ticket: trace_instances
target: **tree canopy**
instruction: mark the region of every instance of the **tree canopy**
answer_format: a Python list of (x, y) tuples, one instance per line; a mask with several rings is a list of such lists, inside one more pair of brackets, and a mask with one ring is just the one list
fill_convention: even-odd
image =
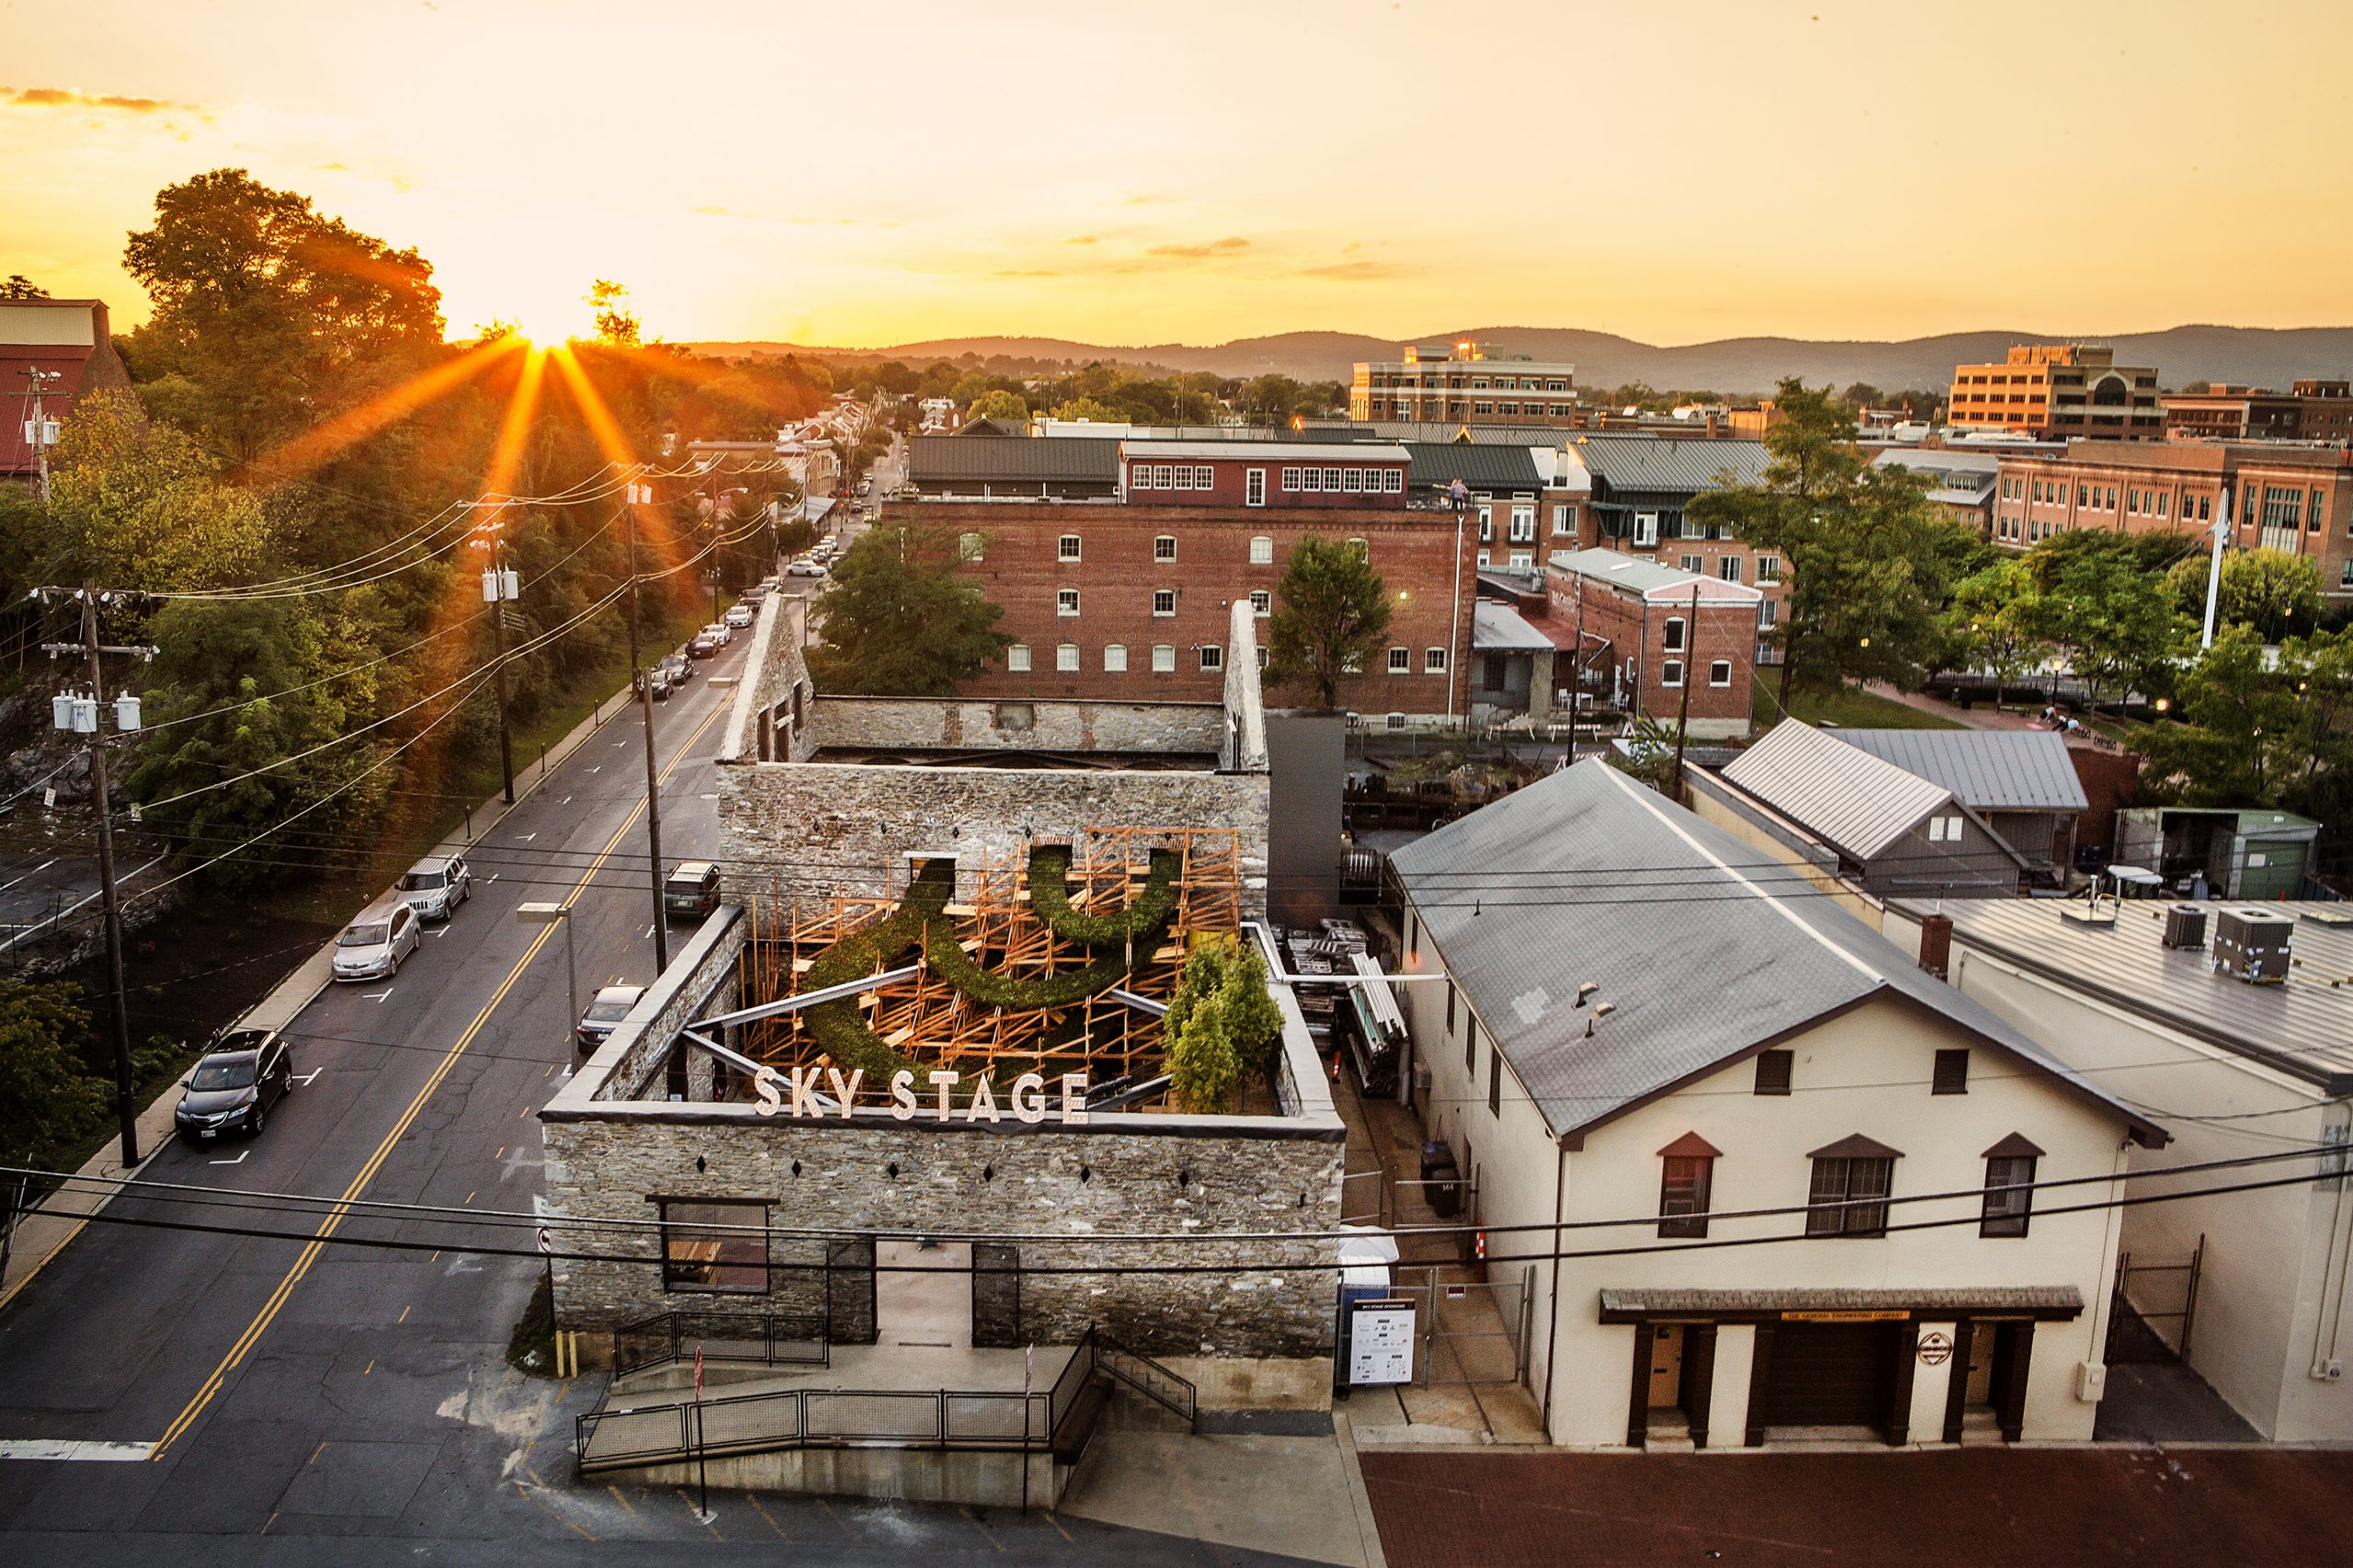
[(1311, 534), (1293, 546), (1279, 586), (1269, 632), (1268, 680), (1277, 685), (1303, 687), (1313, 694), (1316, 707), (1336, 708), (1338, 684), (1343, 676), (1356, 673), (1385, 644), (1392, 610), (1385, 585), (1359, 546)]
[(832, 583), (816, 606), (823, 642), (808, 654), (812, 676), (820, 688), (830, 692), (898, 696), (946, 697), (999, 656), (1009, 639), (994, 629), (1003, 611), (961, 568), (962, 553), (957, 536), (927, 524), (891, 523), (873, 528), (858, 539), (832, 569)]
[[(2319, 570), (2312, 558), (2274, 550), (2225, 552), (2216, 593), (2218, 625), (2250, 626), (2265, 642), (2277, 642), (2290, 636), (2309, 634), (2318, 626), (2325, 609)], [(2167, 576), (2185, 617), (2202, 623), (2211, 562), (2203, 551), (2183, 557), (2173, 565)]]

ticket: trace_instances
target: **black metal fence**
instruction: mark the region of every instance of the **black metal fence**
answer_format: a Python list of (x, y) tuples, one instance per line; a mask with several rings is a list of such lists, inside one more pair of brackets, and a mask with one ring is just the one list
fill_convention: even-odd
[(829, 1365), (827, 1322), (821, 1315), (673, 1312), (654, 1315), (614, 1331), (613, 1369), (616, 1378), (669, 1363), (692, 1359), (699, 1350), (704, 1359), (776, 1365)]

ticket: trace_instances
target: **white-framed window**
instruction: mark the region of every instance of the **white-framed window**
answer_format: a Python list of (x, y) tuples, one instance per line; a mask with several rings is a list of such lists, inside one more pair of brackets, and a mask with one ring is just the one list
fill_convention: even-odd
[(1709, 670), (1709, 686), (1713, 688), (1726, 688), (1732, 684), (1733, 664), (1728, 660), (1711, 661)]
[(1063, 534), (1058, 539), (1058, 560), (1064, 562), (1078, 562), (1081, 559), (1081, 536), (1074, 534)]
[(1173, 489), (1176, 487), (1176, 470), (1169, 464), (1154, 464), (1154, 488), (1163, 489)]
[(1176, 667), (1176, 647), (1169, 644), (1159, 644), (1153, 647), (1151, 657), (1151, 668), (1155, 673), (1172, 673)]
[(1177, 465), (1173, 470), (1172, 488), (1182, 491), (1189, 491), (1193, 489), (1193, 468), (1189, 465)]
[(1963, 816), (1955, 813), (1931, 816), (1927, 821), (1929, 841), (1936, 843), (1958, 843), (1963, 836)]
[(1307, 493), (1320, 493), (1323, 488), (1323, 469), (1316, 467), (1303, 467), (1298, 471), (1300, 491)]
[(1058, 643), (1056, 654), (1056, 667), (1059, 672), (1074, 673), (1080, 670), (1080, 650), (1078, 644), (1072, 642)]
[(1653, 512), (1635, 513), (1632, 542), (1639, 547), (1655, 547), (1659, 538), (1659, 515)]
[(1683, 661), (1677, 659), (1665, 659), (1661, 662), (1661, 685), (1668, 688), (1679, 687), (1683, 685), (1684, 672)]
[(1296, 493), (1302, 489), (1301, 477), (1301, 470), (1296, 466), (1284, 466), (1279, 471), (1279, 481), (1281, 489), (1286, 493)]
[(1442, 647), (1430, 647), (1426, 650), (1424, 668), (1426, 673), (1444, 674), (1449, 666), (1449, 651)]
[(1680, 569), (1688, 573), (1699, 574), (1703, 566), (1703, 558), (1696, 554), (1681, 554), (1678, 559)]
[(1388, 672), (1392, 675), (1410, 675), (1412, 671), (1411, 649), (1401, 646), (1392, 646), (1388, 651)]
[(1074, 588), (1064, 588), (1057, 591), (1057, 614), (1062, 617), (1077, 617), (1081, 612), (1080, 590)]
[(1534, 552), (1529, 550), (1512, 550), (1509, 555), (1509, 565), (1515, 570), (1532, 570), (1534, 563)]
[(1686, 645), (1688, 627), (1685, 619), (1681, 617), (1670, 617), (1665, 620), (1663, 630), (1663, 647), (1667, 652), (1673, 653), (1684, 651)]
[(1739, 583), (1742, 578), (1742, 564), (1739, 556), (1726, 555), (1719, 559), (1718, 567), (1720, 578), (1728, 583)]
[(1009, 644), (1006, 652), (1006, 668), (1009, 673), (1029, 673), (1032, 668), (1031, 649), (1027, 643), (1017, 643)]
[(1155, 537), (1154, 543), (1154, 561), (1162, 562), (1174, 562), (1176, 558), (1177, 541), (1176, 536), (1164, 535)]
[(1478, 507), (1479, 524), (1477, 538), (1483, 542), (1492, 542), (1494, 539), (1493, 515), (1491, 506), (1483, 504)]
[(959, 558), (961, 562), (976, 562), (983, 560), (985, 536), (978, 532), (965, 532), (959, 536)]
[(1203, 644), (1199, 649), (1199, 668), (1203, 671), (1218, 671), (1223, 668), (1223, 650), (1221, 644)]
[(1340, 666), (1341, 674), (1351, 676), (1360, 675), (1363, 669), (1362, 655), (1358, 653), (1343, 654)]
[(1128, 668), (1128, 651), (1123, 643), (1108, 643), (1103, 648), (1102, 667), (1106, 673), (1124, 673)]
[(1269, 666), (1271, 649), (1264, 644), (1259, 644), (1256, 650), (1257, 665), (1260, 671), (1265, 671)]
[(1129, 489), (1132, 491), (1150, 489), (1151, 472), (1150, 464), (1131, 463), (1129, 467)]
[(1574, 533), (1576, 526), (1576, 507), (1571, 504), (1555, 504), (1552, 508), (1552, 535), (1557, 538), (1572, 537)]
[(1404, 471), (1397, 468), (1391, 468), (1383, 471), (1382, 481), (1382, 490), (1384, 494), (1402, 494), (1404, 489)]
[(1327, 492), (1340, 492), (1342, 488), (1342, 470), (1336, 467), (1327, 467), (1323, 470), (1324, 489)]
[(1156, 617), (1173, 617), (1176, 610), (1176, 591), (1173, 589), (1155, 589), (1153, 594), (1153, 614)]
[(1488, 568), (1491, 564), (1491, 551), (1483, 549), (1477, 551), (1476, 560), (1477, 568), (1483, 569)]
[(1343, 471), (1343, 483), (1342, 488), (1345, 493), (1361, 494), (1364, 487), (1365, 470), (1351, 468)]
[(1250, 468), (1245, 471), (1245, 505), (1250, 506), (1263, 506), (1266, 503), (1266, 471), (1262, 468)]
[(1271, 617), (1271, 592), (1267, 590), (1253, 590), (1248, 597), (1255, 616), (1262, 619)]
[(1779, 581), (1780, 573), (1780, 558), (1774, 554), (1759, 554), (1756, 559), (1756, 581), (1760, 585)]
[(1193, 470), (1195, 490), (1210, 490), (1215, 488), (1215, 476), (1213, 468), (1209, 465), (1196, 465)]
[(1509, 540), (1513, 543), (1532, 543), (1536, 536), (1536, 507), (1531, 505), (1514, 505), (1511, 511)]
[(1349, 538), (1346, 544), (1361, 559), (1369, 562), (1370, 556), (1368, 540), (1363, 538)]
[(1255, 565), (1267, 565), (1273, 563), (1273, 541), (1270, 536), (1253, 536), (1249, 545), (1249, 563)]

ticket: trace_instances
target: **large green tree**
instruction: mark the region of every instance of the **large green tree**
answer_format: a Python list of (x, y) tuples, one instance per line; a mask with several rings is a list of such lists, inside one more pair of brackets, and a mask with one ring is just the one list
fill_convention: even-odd
[(33, 1157), (83, 1135), (98, 1121), (110, 1099), (105, 1083), (83, 1071), (80, 1053), (89, 1033), (89, 1017), (80, 1003), (80, 988), (69, 983), (29, 983), (0, 981), (0, 1156), (11, 1162), (38, 1163)]
[(2033, 576), (2021, 558), (2006, 557), (1988, 563), (1954, 585), (1947, 619), (1949, 646), (1955, 656), (1994, 675), (1998, 692), (2040, 664), (2052, 653), (2044, 608)]
[(1692, 521), (1722, 526), (1756, 551), (1779, 554), (1785, 569), (1782, 613), (1774, 635), (1783, 652), (1779, 698), (1786, 710), (1790, 686), (1802, 676), (1829, 684), (1844, 678), (1884, 678), (1904, 686), (1916, 685), (1935, 665), (1946, 643), (1942, 608), (1949, 588), (1978, 551), (1976, 538), (1927, 500), (1928, 477), (1899, 467), (1877, 467), (1856, 445), (1856, 428), (1845, 407), (1830, 392), (1790, 378), (1779, 383), (1778, 406), (1786, 416), (1763, 437), (1770, 458), (1758, 483), (1732, 485), (1699, 495), (1686, 513)]
[(969, 405), (968, 414), (973, 419), (984, 418), (1026, 421), (1030, 412), (1027, 402), (1021, 393), (1001, 388), (992, 388), (980, 393)]
[(1384, 583), (1358, 545), (1310, 534), (1292, 549), (1279, 585), (1269, 631), (1268, 680), (1279, 686), (1302, 687), (1312, 693), (1317, 708), (1336, 709), (1339, 680), (1358, 671), (1386, 642), (1392, 609)]
[(2045, 541), (2023, 559), (2037, 607), (2033, 618), (2045, 638), (2063, 652), (2067, 667), (2082, 680), (2093, 700), (2131, 690), (2159, 692), (2168, 684), (2190, 628), (2169, 584), (2143, 542), (2120, 534), (2071, 529)]
[(125, 392), (103, 392), (80, 402), (59, 443), (42, 567), (50, 576), (71, 582), (88, 575), (107, 585), (162, 593), (215, 588), (268, 576), (275, 534), (263, 502), (254, 492), (223, 480), (220, 461), (178, 430), (148, 418), (136, 398)]
[[(2319, 623), (2325, 608), (2320, 574), (2313, 558), (2276, 551), (2229, 551), (2223, 557), (2216, 596), (2218, 625), (2248, 625), (2268, 643), (2311, 632)], [(2202, 551), (2177, 561), (2167, 576), (2185, 616), (2202, 622), (2211, 566), (2209, 557)]]
[(2139, 727), (2131, 743), (2143, 756), (2143, 781), (2154, 793), (2196, 804), (2282, 807), (2308, 813), (2343, 831), (2347, 796), (2353, 793), (2353, 629), (2286, 640), (2272, 657), (2252, 627), (2225, 628), (2180, 680), (2172, 719)]
[(946, 697), (999, 656), (1009, 639), (994, 629), (1003, 611), (962, 569), (964, 553), (955, 535), (928, 525), (889, 522), (861, 535), (832, 570), (832, 584), (817, 603), (822, 641), (808, 655), (812, 675), (820, 687), (830, 692), (900, 696)]

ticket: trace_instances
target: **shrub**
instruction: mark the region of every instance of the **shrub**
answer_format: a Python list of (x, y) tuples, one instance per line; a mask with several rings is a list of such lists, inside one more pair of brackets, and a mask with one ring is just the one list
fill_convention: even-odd
[(1072, 906), (1067, 881), (1071, 853), (1065, 846), (1042, 846), (1031, 852), (1028, 881), (1033, 910), (1055, 935), (1088, 947), (1125, 946), (1130, 938), (1165, 925), (1176, 910), (1182, 858), (1174, 850), (1154, 849), (1144, 886), (1132, 903), (1120, 912), (1097, 914), (1078, 911)]

